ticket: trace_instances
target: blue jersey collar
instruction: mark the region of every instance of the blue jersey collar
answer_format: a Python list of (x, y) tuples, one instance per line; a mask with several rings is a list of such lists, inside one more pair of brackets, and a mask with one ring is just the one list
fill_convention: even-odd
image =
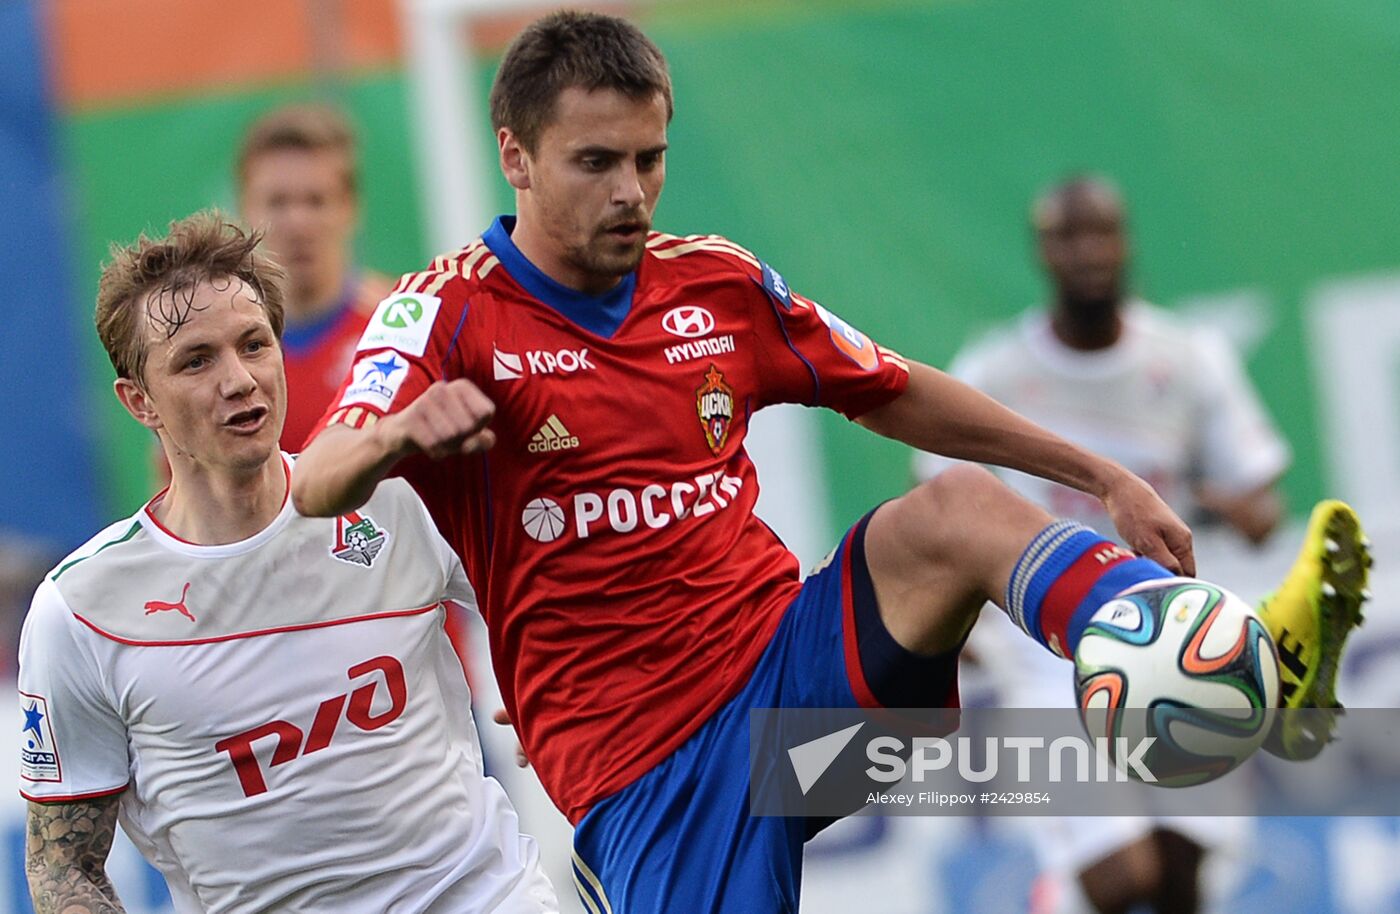
[(636, 284), (636, 271), (627, 274), (616, 287), (600, 295), (589, 295), (563, 285), (545, 274), (527, 259), (510, 238), (516, 222), (515, 216), (499, 216), (482, 236), (484, 242), (513, 278), (531, 295), (556, 311), (576, 325), (600, 337), (611, 338), (630, 312)]
[(341, 319), (345, 312), (353, 306), (354, 291), (357, 284), (357, 278), (352, 275), (347, 277), (337, 304), (325, 313), (304, 321), (295, 322), (287, 321), (284, 327), (281, 345), (285, 351), (294, 355), (301, 355), (313, 348), (325, 338)]

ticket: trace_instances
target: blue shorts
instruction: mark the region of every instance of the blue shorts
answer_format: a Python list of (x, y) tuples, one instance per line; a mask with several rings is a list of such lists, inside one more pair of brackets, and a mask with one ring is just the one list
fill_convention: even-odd
[(597, 803), (580, 821), (575, 831), (573, 864), (576, 887), (589, 914), (722, 914), (796, 914), (804, 843), (831, 820), (749, 816), (749, 709), (775, 707), (845, 708), (867, 706), (906, 707), (957, 707), (957, 650), (930, 658), (911, 654), (895, 643), (881, 621), (865, 557), (864, 536), (869, 514), (849, 531), (824, 567), (809, 577), (788, 609), (746, 686), (670, 756), (629, 786)]

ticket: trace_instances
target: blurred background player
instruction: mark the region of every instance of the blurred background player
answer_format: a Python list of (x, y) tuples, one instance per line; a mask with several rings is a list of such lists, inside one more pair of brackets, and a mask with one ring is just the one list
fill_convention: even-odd
[[(260, 116), (247, 128), (239, 150), (236, 171), (241, 222), (263, 234), (263, 247), (284, 270), (286, 326), (281, 340), (287, 385), (286, 418), (280, 441), (283, 451), (300, 452), (311, 430), (329, 405), (350, 365), (355, 347), (375, 306), (392, 291), (391, 278), (355, 265), (354, 240), (359, 220), (359, 175), (357, 141), (349, 120), (337, 109), (326, 104), (298, 103), (279, 107)], [(446, 625), (463, 666), (470, 668), (470, 629), (465, 612), (451, 611)]]
[[(1067, 439), (1115, 459), (1148, 481), (1181, 516), (1198, 524), (1217, 522), (1257, 545), (1270, 535), (1283, 513), (1275, 485), (1289, 465), (1290, 451), (1273, 426), (1228, 342), (1198, 326), (1190, 326), (1130, 294), (1126, 277), (1129, 253), (1123, 201), (1114, 185), (1102, 177), (1079, 175), (1050, 187), (1035, 201), (1031, 215), (1040, 258), (1051, 287), (1052, 302), (966, 347), (955, 359), (950, 372)], [(1119, 912), (1141, 905), (1152, 911), (1189, 912), (1197, 909), (1199, 864), (1204, 850), (1242, 836), (1245, 824), (1234, 819), (1026, 818), (1046, 873), (1036, 897), (1045, 910)], [(999, 612), (985, 612), (969, 642), (1004, 706), (1070, 707), (1074, 700), (1071, 663), (1032, 646)], [(997, 470), (1012, 487), (1049, 510), (1112, 536), (1113, 525), (1099, 503), (1070, 488), (1013, 471)], [(949, 464), (932, 455), (915, 457), (915, 475), (929, 479)]]
[(287, 416), (280, 443), (284, 450), (296, 453), (334, 395), (349, 366), (356, 343), (371, 312), (393, 285), (387, 277), (356, 267), (352, 248), (359, 215), (356, 139), (349, 122), (338, 110), (324, 105), (298, 104), (278, 108), (255, 120), (246, 131), (237, 160), (238, 205), (243, 223), (264, 233), (264, 246), (286, 272), (286, 325), (283, 342), (288, 391)]

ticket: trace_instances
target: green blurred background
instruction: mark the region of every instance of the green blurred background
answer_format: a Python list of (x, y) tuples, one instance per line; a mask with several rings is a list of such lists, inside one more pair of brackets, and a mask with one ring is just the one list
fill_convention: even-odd
[[(1136, 289), (1164, 305), (1231, 294), (1254, 302), (1247, 363), (1297, 456), (1284, 488), (1296, 512), (1324, 491), (1324, 462), (1300, 310), (1307, 291), (1325, 277), (1396, 269), (1400, 220), (1394, 192), (1400, 143), (1400, 14), (1394, 0), (1135, 4), (1054, 0), (982, 0), (933, 3), (668, 3), (635, 10), (670, 58), (677, 90), (668, 183), (656, 224), (666, 232), (720, 232), (753, 249), (803, 290), (903, 354), (940, 365), (977, 329), (1033, 305), (1042, 294), (1025, 215), (1036, 189), (1070, 171), (1100, 171), (1120, 181), (1131, 207)], [(414, 270), (429, 255), (420, 226), (405, 75), (392, 66), (196, 95), (173, 94), (69, 113), (62, 121), (63, 150), (76, 193), (80, 303), (85, 312), (106, 245), (213, 203), (232, 208), (231, 160), (240, 132), (256, 113), (290, 98), (329, 97), (348, 108), (362, 134), (365, 197), (360, 249), (364, 264), (392, 273)], [(842, 525), (907, 482), (907, 457), (900, 447), (850, 430), (838, 416), (821, 419), (835, 524)], [(130, 511), (149, 491), (146, 435), (118, 411), (106, 389), (111, 370), (94, 342), (88, 344), (110, 514)], [(499, 48), (487, 48), (473, 87), (484, 98)], [(500, 209), (509, 207), (503, 182), (496, 178)]]
[[(1027, 222), (1028, 203), (1040, 188), (1070, 172), (1099, 171), (1119, 181), (1130, 205), (1135, 287), (1143, 296), (1229, 331), (1296, 456), (1283, 485), (1295, 519), (1321, 494), (1357, 494), (1374, 533), (1400, 515), (1400, 4), (1394, 0), (929, 0), (871, 0), (866, 3), (665, 0), (607, 4), (638, 19), (670, 57), (677, 109), (657, 229), (678, 234), (721, 232), (757, 252), (799, 289), (903, 354), (942, 366), (975, 333), (1038, 303), (1044, 295)], [(19, 461), (43, 464), (0, 490), (0, 535), (7, 528), (71, 547), (111, 518), (128, 514), (153, 492), (151, 441), (111, 397), (111, 369), (91, 330), (92, 297), (107, 247), (211, 204), (234, 210), (233, 155), (252, 118), (280, 102), (317, 97), (342, 104), (360, 130), (363, 178), (360, 262), (388, 274), (416, 270), (433, 254), (422, 199), (437, 177), (423, 172), (401, 16), (416, 0), (0, 0), (0, 284), (8, 298), (0, 371), (0, 424), (22, 428)], [(853, 819), (809, 874), (853, 874), (844, 889), (825, 881), (807, 896), (814, 910), (1017, 910), (1030, 891), (1031, 851), (975, 821)], [(1251, 869), (1230, 911), (1400, 911), (1400, 872), (1385, 864), (1400, 848), (1396, 822), (1260, 820), (1259, 853), (1234, 848)], [(908, 485), (908, 451), (818, 412), (819, 454), (797, 447), (803, 464), (823, 467), (822, 548), (857, 515)], [(13, 280), (38, 272), (22, 244), (38, 232), (19, 179), (6, 169), (15, 136), (36, 135), (34, 158), (55, 152), (45, 245), (62, 247), (60, 277), (37, 275), (21, 295)], [(542, 8), (517, 6), (459, 30), (477, 62), (458, 75), (482, 101), (504, 41)], [(1391, 588), (1376, 584), (1370, 668), (1394, 689), (1400, 634)], [(512, 782), (511, 794), (568, 881), (568, 829), (552, 826), (539, 796)], [(0, 873), (0, 910), (28, 911), (19, 867), (23, 811), (9, 809), (11, 869)], [(30, 76), (15, 75), (14, 10), (35, 23)], [(129, 911), (166, 911), (159, 876), (133, 868), (147, 898), (127, 895)], [(47, 114), (11, 101), (24, 78), (48, 105)], [(485, 178), (494, 211), (510, 208), (505, 186), (493, 168)], [(492, 139), (482, 123), (467, 141), (490, 163)], [(80, 461), (57, 461), (62, 448), (82, 452)]]

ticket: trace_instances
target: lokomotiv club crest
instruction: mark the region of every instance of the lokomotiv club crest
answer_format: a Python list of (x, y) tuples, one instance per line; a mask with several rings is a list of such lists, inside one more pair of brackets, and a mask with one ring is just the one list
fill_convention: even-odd
[(369, 567), (381, 550), (387, 537), (387, 531), (377, 527), (369, 516), (355, 511), (336, 518), (336, 541), (330, 552), (335, 558), (354, 564)]
[(712, 453), (718, 456), (725, 445), (734, 413), (734, 391), (725, 382), (719, 369), (712, 363), (705, 375), (705, 381), (697, 390), (697, 413)]

